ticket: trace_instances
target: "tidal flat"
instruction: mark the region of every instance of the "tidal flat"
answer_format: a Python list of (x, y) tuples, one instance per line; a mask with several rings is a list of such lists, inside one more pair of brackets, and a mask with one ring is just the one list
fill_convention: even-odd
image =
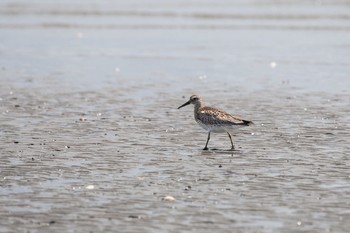
[[(0, 2), (0, 232), (282, 232), (347, 232), (350, 227), (350, 104), (350, 36), (349, 5), (340, 0), (314, 4), (297, 1), (282, 3), (271, 1), (194, 1), (190, 3), (177, 0), (167, 4), (160, 0), (117, 2), (98, 1), (50, 2), (37, 0), (30, 3), (18, 0)], [(202, 151), (208, 134), (194, 122), (192, 106), (176, 109), (194, 93), (202, 96), (207, 104), (252, 121), (256, 125), (238, 130), (232, 139), (237, 149), (229, 152), (230, 144), (226, 134), (213, 134), (209, 146), (212, 150)]]

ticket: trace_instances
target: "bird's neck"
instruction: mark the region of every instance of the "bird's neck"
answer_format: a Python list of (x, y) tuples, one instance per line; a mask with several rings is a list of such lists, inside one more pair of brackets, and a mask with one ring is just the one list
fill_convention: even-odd
[(202, 108), (206, 105), (201, 101), (198, 101), (194, 106), (194, 110), (195, 114), (199, 112), (201, 108)]

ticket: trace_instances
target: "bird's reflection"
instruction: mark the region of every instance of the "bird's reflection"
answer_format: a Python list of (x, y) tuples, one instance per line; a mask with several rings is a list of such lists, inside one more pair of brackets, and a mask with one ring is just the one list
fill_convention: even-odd
[(239, 156), (242, 152), (241, 150), (235, 149), (234, 150), (230, 149), (224, 149), (210, 148), (212, 149), (205, 150), (201, 150), (201, 151), (200, 155), (204, 155), (209, 156), (207, 155), (222, 154), (231, 155), (232, 157), (235, 156)]

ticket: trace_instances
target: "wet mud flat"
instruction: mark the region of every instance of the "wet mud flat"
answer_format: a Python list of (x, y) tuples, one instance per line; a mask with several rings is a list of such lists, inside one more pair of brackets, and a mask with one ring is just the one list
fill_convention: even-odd
[[(209, 146), (212, 150), (202, 151), (207, 135), (194, 122), (192, 108), (177, 110), (177, 106), (185, 100), (181, 95), (163, 93), (159, 88), (153, 88), (154, 96), (141, 99), (129, 97), (133, 90), (103, 89), (98, 91), (61, 93), (54, 90), (49, 94), (13, 88), (10, 92), (2, 89), (1, 106), (1, 232), (40, 232), (53, 231), (78, 232), (113, 231), (120, 230), (124, 232), (196, 231), (281, 232), (346, 232), (349, 227), (349, 151), (348, 95), (330, 96), (326, 94), (291, 96), (289, 92), (274, 93), (274, 97), (260, 94), (222, 100), (226, 103), (235, 102), (237, 106), (245, 106), (241, 113), (255, 121), (255, 126), (240, 130), (234, 138), (237, 150), (232, 152), (227, 150), (231, 144), (225, 134), (213, 134)], [(218, 102), (213, 93), (206, 98), (213, 103)], [(166, 196), (173, 196), (175, 201), (167, 202), (162, 199)], [(228, 109), (233, 107), (225, 103), (221, 108)]]
[[(156, 0), (149, 3), (95, 1), (50, 3), (40, 0), (29, 3), (13, 0), (0, 2), (0, 232), (267, 232), (347, 232), (350, 228), (350, 172), (349, 168), (350, 134), (350, 82), (349, 29), (348, 4), (338, 0), (313, 4), (299, 1), (284, 3), (265, 1), (205, 1), (188, 3), (179, 1), (169, 4)], [(228, 151), (230, 144), (227, 134), (212, 134), (208, 151), (202, 151), (208, 134), (194, 122), (192, 106), (176, 109), (193, 94), (201, 95), (208, 104), (254, 122), (254, 126), (238, 130), (233, 139), (236, 151)]]

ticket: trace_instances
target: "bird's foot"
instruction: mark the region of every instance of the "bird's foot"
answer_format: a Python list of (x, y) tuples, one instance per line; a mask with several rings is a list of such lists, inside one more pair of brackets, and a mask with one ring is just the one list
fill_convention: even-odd
[(204, 147), (203, 150), (208, 150), (208, 147)]
[(235, 147), (233, 145), (230, 150), (230, 151), (234, 151), (235, 149)]

